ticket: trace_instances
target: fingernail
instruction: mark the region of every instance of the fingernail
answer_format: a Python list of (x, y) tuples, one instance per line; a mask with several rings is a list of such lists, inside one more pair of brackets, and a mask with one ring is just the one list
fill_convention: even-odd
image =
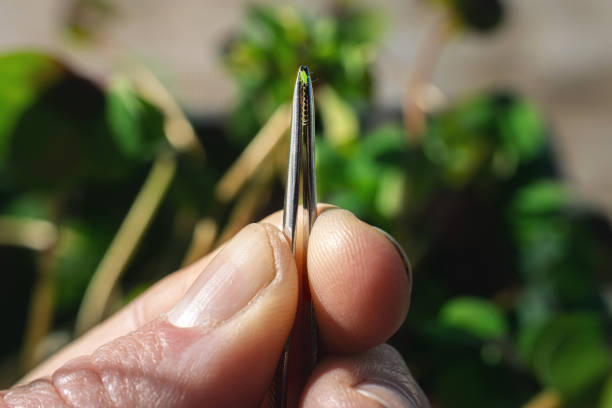
[(404, 390), (394, 385), (394, 384), (381, 381), (368, 381), (357, 385), (356, 390), (358, 393), (378, 403), (381, 407), (388, 408), (417, 408), (416, 400)]
[(387, 238), (393, 245), (397, 251), (404, 264), (406, 272), (408, 275), (411, 285), (412, 283), (412, 270), (409, 259), (401, 246), (395, 239), (395, 238), (385, 231), (375, 226), (373, 227)]
[(200, 275), (177, 305), (168, 314), (168, 321), (178, 327), (210, 327), (228, 319), (246, 306), (262, 288), (266, 286), (274, 279), (275, 273), (274, 255), (265, 229), (260, 225), (252, 224), (240, 231), (212, 261)]

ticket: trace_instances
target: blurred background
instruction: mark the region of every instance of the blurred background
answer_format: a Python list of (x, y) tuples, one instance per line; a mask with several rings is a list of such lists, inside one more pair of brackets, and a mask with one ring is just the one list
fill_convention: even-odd
[(365, 220), (392, 232), (406, 249), (415, 269), (412, 308), (407, 322), (390, 341), (400, 351), (435, 407), (612, 407), (612, 232), (609, 221), (612, 214), (612, 137), (612, 3), (601, 0), (421, 0), (253, 2), (229, 0), (223, 2), (140, 0), (5, 0), (0, 5), (0, 307), (3, 312), (3, 334), (0, 338), (0, 386), (7, 387), (33, 366), (126, 304), (164, 275), (205, 255), (245, 225), (281, 207), (288, 145), (289, 104), (298, 65), (310, 66), (315, 88), (319, 200), (346, 207)]

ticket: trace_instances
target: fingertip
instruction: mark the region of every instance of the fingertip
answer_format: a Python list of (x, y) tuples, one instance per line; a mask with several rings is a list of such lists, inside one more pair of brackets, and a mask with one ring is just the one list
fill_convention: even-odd
[(428, 408), (429, 404), (425, 395), (414, 379), (399, 353), (390, 346), (384, 344), (356, 355), (335, 356), (329, 357), (319, 363), (309, 380), (302, 395), (302, 408), (329, 406), (409, 408)]
[(323, 211), (319, 216), (312, 230), (309, 243), (308, 266), (311, 290), (321, 337), (326, 347), (331, 351), (344, 352), (353, 352), (363, 350), (384, 342), (398, 329), (405, 319), (409, 305), (411, 284), (404, 261), (393, 244), (375, 228), (361, 221), (350, 212), (336, 208)]

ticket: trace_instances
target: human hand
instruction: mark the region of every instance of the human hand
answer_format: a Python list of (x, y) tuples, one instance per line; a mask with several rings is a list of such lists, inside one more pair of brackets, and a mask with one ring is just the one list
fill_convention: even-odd
[[(30, 382), (0, 393), (0, 406), (149, 407), (257, 407), (262, 400), (271, 381), (278, 359), (291, 327), (297, 301), (297, 274), (294, 258), (285, 237), (274, 225), (280, 225), (280, 212), (259, 223), (247, 226), (219, 250), (188, 267), (166, 277), (119, 312), (58, 353), (23, 379)], [(326, 207), (321, 212), (311, 231), (308, 255), (308, 270), (314, 308), (319, 329), (322, 357), (303, 391), (300, 407), (429, 407), (427, 400), (410, 374), (400, 355), (384, 343), (401, 325), (408, 311), (411, 283), (401, 256), (392, 243), (378, 230), (360, 221), (346, 210)]]

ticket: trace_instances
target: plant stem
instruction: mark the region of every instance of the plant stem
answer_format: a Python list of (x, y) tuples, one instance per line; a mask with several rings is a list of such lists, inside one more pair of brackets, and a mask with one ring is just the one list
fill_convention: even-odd
[(228, 202), (232, 200), (246, 182), (256, 174), (258, 169), (282, 139), (285, 132), (289, 129), (291, 122), (291, 113), (289, 104), (283, 104), (276, 110), (263, 127), (257, 134), (239, 157), (221, 179), (216, 186), (215, 191), (216, 197), (222, 202)]
[(453, 21), (450, 16), (444, 15), (441, 19), (434, 24), (429, 31), (417, 54), (416, 61), (409, 78), (403, 104), (403, 110), (404, 122), (410, 136), (419, 141), (426, 129), (426, 116), (425, 116), (430, 82), (433, 72), (444, 47), (447, 43), (454, 31)]
[[(20, 360), (20, 368), (23, 373), (28, 371), (38, 362), (37, 349), (40, 344), (52, 327), (54, 303), (54, 283), (53, 268), (59, 240), (57, 232), (61, 217), (64, 200), (64, 194), (60, 192), (54, 196), (51, 214), (51, 221), (43, 229), (52, 228), (54, 233), (53, 240), (48, 242), (45, 248), (41, 248), (39, 256), (37, 275), (31, 297)], [(28, 224), (32, 226), (40, 227), (45, 224)], [(27, 225), (21, 222), (21, 228)]]
[(542, 391), (525, 404), (524, 408), (560, 408), (562, 405), (562, 401), (561, 397), (557, 391), (550, 389), (545, 389)]
[(94, 274), (85, 293), (77, 318), (75, 333), (79, 336), (102, 320), (111, 293), (139, 245), (143, 236), (165, 195), (174, 177), (176, 169), (176, 158), (174, 154), (160, 154), (156, 159), (142, 187)]
[(0, 245), (7, 246), (17, 246), (26, 248), (37, 251), (43, 251), (49, 248), (54, 244), (58, 237), (58, 232), (56, 226), (50, 221), (18, 216), (4, 215), (0, 217)]
[(179, 152), (189, 153), (205, 161), (206, 154), (191, 124), (188, 120), (185, 114), (179, 105), (159, 79), (145, 66), (138, 65), (129, 72), (131, 81), (133, 82), (139, 94), (147, 99), (158, 107), (163, 112), (165, 120), (164, 127), (167, 139), (172, 146)]
[(197, 222), (194, 228), (192, 239), (181, 266), (185, 266), (189, 265), (208, 253), (213, 246), (218, 232), (218, 225), (214, 219), (207, 217)]
[(259, 170), (254, 178), (247, 188), (242, 192), (230, 215), (229, 219), (224, 229), (220, 234), (216, 244), (220, 245), (227, 241), (245, 226), (252, 221), (258, 208), (269, 199), (270, 191), (269, 187), (274, 175), (274, 162), (266, 162)]

